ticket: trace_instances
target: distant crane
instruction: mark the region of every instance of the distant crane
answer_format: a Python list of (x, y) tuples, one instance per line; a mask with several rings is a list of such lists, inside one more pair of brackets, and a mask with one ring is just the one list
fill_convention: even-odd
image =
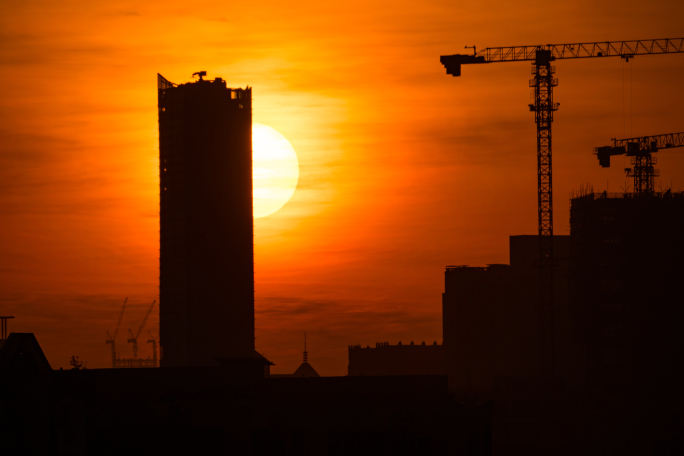
[(115, 344), (115, 340), (117, 336), (124, 313), (127, 301), (126, 297), (117, 323), (113, 338), (107, 331), (107, 337), (106, 344), (111, 344), (112, 348), (112, 367), (115, 368), (117, 367), (116, 362), (117, 358)]
[(152, 344), (153, 352), (153, 367), (157, 367), (158, 366), (157, 345), (158, 339), (158, 335), (156, 338), (152, 336), (151, 332), (147, 331), (150, 339), (146, 342)]
[(145, 316), (135, 336), (129, 328), (129, 333), (131, 337), (126, 341), (133, 344), (133, 359), (138, 359), (137, 353), (138, 347), (137, 340), (141, 333), (147, 321), (156, 302), (156, 300), (154, 300), (149, 307)]
[(447, 70), (447, 74), (461, 76), (461, 64), (480, 64), (502, 62), (527, 61), (533, 62), (532, 71), (534, 78), (528, 83), (533, 89), (535, 103), (529, 105), (530, 111), (534, 112), (537, 129), (538, 229), (539, 237), (540, 301), (541, 349), (542, 374), (547, 378), (552, 378), (555, 374), (554, 361), (555, 357), (553, 311), (553, 268), (554, 262), (553, 243), (552, 166), (552, 142), (551, 127), (553, 120), (553, 113), (560, 105), (553, 102), (553, 87), (557, 86), (558, 80), (553, 77), (556, 68), (550, 64), (553, 60), (618, 56), (628, 61), (637, 55), (680, 53), (684, 52), (684, 38), (671, 39), (640, 40), (630, 41), (582, 43), (486, 48), (478, 56), (475, 46), (465, 47), (473, 49), (473, 55), (451, 55), (441, 56), (440, 60)]
[(654, 177), (659, 177), (659, 170), (654, 169), (653, 165), (657, 163), (657, 159), (651, 155), (659, 150), (680, 147), (684, 147), (684, 132), (650, 136), (638, 137), (618, 140), (612, 138), (613, 144), (609, 146), (597, 147), (594, 151), (602, 167), (610, 167), (610, 157), (614, 155), (625, 155), (631, 157), (632, 168), (625, 168), (626, 176), (634, 178), (634, 194), (645, 194), (654, 192)]

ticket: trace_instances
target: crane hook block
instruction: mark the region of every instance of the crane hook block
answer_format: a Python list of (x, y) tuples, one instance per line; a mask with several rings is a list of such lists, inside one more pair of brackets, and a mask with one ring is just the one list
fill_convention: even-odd
[(447, 71), (447, 74), (451, 75), (455, 77), (461, 75), (461, 64), (474, 64), (487, 63), (484, 56), (480, 56), (456, 54), (456, 55), (441, 56), (439, 61), (443, 64)]

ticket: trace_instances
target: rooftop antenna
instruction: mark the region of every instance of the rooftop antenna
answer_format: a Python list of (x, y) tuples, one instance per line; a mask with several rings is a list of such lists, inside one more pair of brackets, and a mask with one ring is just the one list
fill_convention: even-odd
[(305, 345), (303, 355), (303, 361), (304, 363), (308, 363), (308, 354), (306, 344), (306, 331), (305, 334)]
[(196, 75), (197, 76), (199, 77), (199, 81), (203, 81), (202, 77), (207, 75), (207, 72), (205, 71), (201, 71), (193, 73), (193, 79)]
[(16, 317), (12, 316), (0, 316), (0, 340), (4, 340), (7, 339), (8, 334), (7, 325), (7, 320), (9, 319), (13, 319)]

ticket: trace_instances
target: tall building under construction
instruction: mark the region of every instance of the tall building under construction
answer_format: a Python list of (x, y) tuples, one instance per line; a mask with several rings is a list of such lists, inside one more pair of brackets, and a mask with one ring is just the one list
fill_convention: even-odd
[(681, 360), (684, 349), (684, 339), (681, 329), (684, 324), (684, 295), (681, 284), (684, 273), (684, 239), (684, 193), (668, 191), (660, 193), (591, 193), (571, 199), (570, 218), (573, 262), (570, 272), (570, 297), (574, 337), (578, 345), (583, 381), (587, 388), (607, 400), (612, 393), (620, 403), (627, 395), (635, 397), (634, 391), (647, 391), (652, 400), (657, 395), (668, 396), (661, 403), (671, 403), (676, 395), (683, 405), (684, 397), (680, 392), (684, 377)]
[(223, 79), (204, 80), (205, 72), (199, 72), (197, 82), (174, 84), (158, 74), (158, 97), (160, 164), (160, 337), (161, 367), (207, 366), (218, 365), (220, 360), (258, 357), (254, 350), (253, 214), (252, 197), (252, 125), (251, 88), (239, 89), (228, 88)]

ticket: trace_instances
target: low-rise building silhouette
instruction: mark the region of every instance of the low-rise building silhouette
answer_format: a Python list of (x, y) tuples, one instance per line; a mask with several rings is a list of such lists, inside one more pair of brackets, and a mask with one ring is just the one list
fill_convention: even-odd
[(443, 349), (442, 345), (438, 345), (436, 341), (432, 344), (427, 345), (423, 342), (415, 345), (413, 341), (408, 344), (400, 342), (396, 345), (391, 345), (387, 342), (378, 342), (374, 348), (369, 347), (363, 348), (359, 345), (348, 346), (348, 376), (389, 375), (442, 375), (446, 373), (444, 365)]
[(0, 353), (0, 438), (3, 454), (108, 455), (156, 454), (161, 455), (224, 454), (256, 455), (271, 454), (352, 455), (491, 455), (491, 430), (487, 410), (458, 405), (448, 394), (446, 376), (340, 377), (311, 377), (267, 378), (262, 368), (250, 369), (233, 362), (217, 367), (195, 367), (187, 368), (51, 370), (33, 335), (11, 334)]

